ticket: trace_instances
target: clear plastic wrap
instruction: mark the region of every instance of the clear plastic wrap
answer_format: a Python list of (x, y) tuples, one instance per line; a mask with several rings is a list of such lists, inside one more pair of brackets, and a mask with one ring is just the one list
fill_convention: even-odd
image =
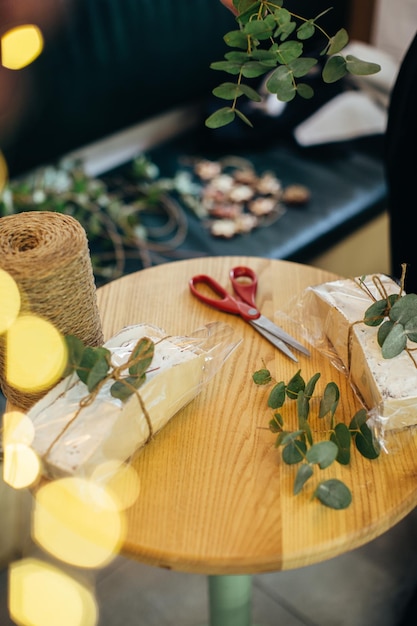
[(152, 438), (182, 408), (191, 401), (212, 378), (241, 341), (230, 326), (218, 322), (207, 325), (184, 337), (169, 336), (165, 331), (152, 325), (144, 324), (126, 327), (103, 345), (111, 352), (112, 365), (119, 367), (126, 362), (139, 339), (146, 337), (152, 340), (155, 346), (155, 352), (143, 385), (125, 401), (112, 397), (110, 387), (115, 380), (106, 381), (95, 395), (90, 397), (86, 385), (74, 374), (64, 379), (30, 409), (28, 415), (34, 424), (35, 432), (33, 447), (43, 460), (46, 475), (53, 478), (69, 475), (89, 475), (100, 463), (110, 460), (126, 461)]
[(345, 373), (368, 413), (368, 424), (372, 429), (381, 446), (385, 448), (385, 436), (387, 432), (417, 425), (417, 366), (411, 351), (404, 351), (394, 358), (387, 359), (383, 357), (377, 338), (378, 327), (366, 325), (363, 321), (366, 311), (374, 300), (381, 300), (384, 295), (401, 294), (401, 287), (387, 275), (378, 274), (352, 279), (342, 279), (307, 288), (293, 301), (285, 314), (298, 324), (304, 339), (328, 358), (334, 366)]

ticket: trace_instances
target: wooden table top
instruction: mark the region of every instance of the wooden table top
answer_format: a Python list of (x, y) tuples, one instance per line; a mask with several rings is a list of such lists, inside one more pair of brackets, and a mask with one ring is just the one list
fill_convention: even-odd
[(268, 390), (255, 386), (251, 375), (265, 364), (276, 379), (287, 382), (299, 369), (306, 380), (319, 371), (321, 375), (317, 392), (329, 381), (337, 382), (341, 392), (341, 405), (338, 410), (348, 422), (360, 406), (344, 377), (317, 351), (313, 350), (311, 358), (301, 356), (297, 364), (280, 353), (241, 318), (216, 311), (195, 299), (189, 291), (188, 280), (196, 273), (207, 273), (229, 288), (228, 271), (234, 265), (249, 265), (259, 274), (257, 302), (260, 309), (270, 319), (307, 286), (335, 279), (335, 274), (291, 262), (250, 257), (211, 257), (168, 263), (128, 275), (99, 289), (98, 300), (106, 339), (126, 325), (145, 322), (160, 326), (171, 335), (186, 335), (211, 321), (222, 321), (236, 328), (243, 341), (216, 375), (196, 398), (175, 416), (133, 460), (141, 481), (141, 492), (137, 501), (128, 511), (128, 525), (124, 553), (147, 564), (202, 574), (244, 574), (297, 568), (337, 556), (377, 537), (402, 519), (417, 503), (417, 439), (410, 430), (395, 436), (395, 452), (382, 454), (377, 460), (369, 461), (355, 452), (349, 468), (334, 464), (320, 474), (320, 478), (339, 477), (350, 486), (353, 496), (352, 504), (345, 510), (332, 510), (311, 499), (316, 479), (297, 496), (291, 494), (296, 468), (284, 464), (268, 426), (271, 415), (266, 403)]

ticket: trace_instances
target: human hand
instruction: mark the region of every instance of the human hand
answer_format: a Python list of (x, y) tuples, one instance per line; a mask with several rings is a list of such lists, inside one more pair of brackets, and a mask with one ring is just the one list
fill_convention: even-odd
[(233, 0), (221, 0), (219, 1), (236, 15), (238, 13), (236, 9), (233, 5)]

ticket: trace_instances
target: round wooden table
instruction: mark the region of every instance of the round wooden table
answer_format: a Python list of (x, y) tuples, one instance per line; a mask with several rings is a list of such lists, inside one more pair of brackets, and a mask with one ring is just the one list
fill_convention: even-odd
[[(348, 421), (360, 407), (345, 377), (313, 348), (311, 358), (300, 355), (298, 364), (287, 358), (239, 317), (220, 312), (198, 301), (189, 291), (188, 281), (195, 274), (208, 273), (230, 290), (229, 269), (236, 265), (248, 265), (259, 274), (257, 303), (263, 314), (271, 319), (308, 286), (335, 279), (335, 275), (315, 268), (290, 262), (242, 256), (201, 258), (170, 263), (137, 272), (110, 283), (98, 290), (98, 301), (106, 339), (126, 325), (148, 322), (161, 327), (171, 335), (192, 335), (193, 331), (210, 322), (222, 321), (232, 326), (243, 341), (197, 398), (177, 414), (132, 461), (141, 479), (141, 496), (128, 511), (128, 527), (124, 550), (126, 554), (150, 565), (209, 575), (211, 599), (211, 624), (218, 626), (245, 626), (250, 623), (250, 574), (302, 567), (334, 557), (374, 539), (398, 522), (417, 505), (417, 437), (409, 430), (395, 436), (395, 451), (370, 462), (355, 452), (349, 467), (331, 465), (320, 477), (339, 477), (348, 484), (353, 494), (352, 504), (345, 510), (331, 510), (310, 497), (319, 477), (295, 497), (292, 492), (296, 469), (283, 463), (268, 424), (272, 414), (265, 403), (269, 389), (254, 385), (251, 374), (266, 365), (277, 381), (287, 382), (299, 369), (306, 380), (317, 372), (321, 373), (317, 391), (331, 381), (337, 382), (341, 392), (339, 418)], [(297, 326), (292, 324), (285, 329), (296, 336)]]

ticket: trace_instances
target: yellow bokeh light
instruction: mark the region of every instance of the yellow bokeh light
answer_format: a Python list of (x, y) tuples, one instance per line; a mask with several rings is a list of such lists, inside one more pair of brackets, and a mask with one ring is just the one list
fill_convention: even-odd
[(25, 315), (17, 318), (8, 331), (6, 337), (6, 381), (12, 386), (20, 390), (34, 392), (49, 388), (59, 380), (63, 373), (67, 360), (67, 353), (65, 341), (57, 329), (48, 321), (33, 315)]
[(36, 25), (28, 24), (13, 28), (5, 33), (1, 39), (1, 57), (2, 65), (6, 68), (14, 70), (19, 70), (33, 62), (41, 53), (44, 45), (42, 33)]
[(8, 167), (6, 161), (2, 152), (0, 152), (0, 193), (2, 192), (7, 182), (8, 178)]
[(140, 479), (136, 470), (130, 465), (126, 464), (122, 464), (116, 460), (111, 460), (97, 466), (91, 476), (92, 480), (102, 486), (110, 490), (113, 494), (120, 506), (120, 510), (126, 509), (133, 505), (139, 496), (140, 490)]
[(22, 444), (31, 445), (34, 439), (35, 433), (34, 424), (26, 414), (16, 410), (12, 411), (7, 411), (3, 416), (3, 446), (10, 444), (20, 443)]
[(8, 484), (15, 489), (22, 489), (33, 485), (39, 477), (41, 472), (41, 464), (38, 456), (33, 449), (26, 445), (21, 443), (14, 443), (4, 446), (3, 473), (4, 482)]
[(9, 614), (16, 624), (30, 626), (64, 626), (95, 626), (98, 622), (98, 611), (95, 599), (91, 591), (77, 581), (54, 566), (33, 558), (28, 558), (12, 563), (9, 567)]
[(15, 321), (19, 313), (21, 304), (20, 292), (16, 283), (9, 273), (1, 269), (0, 270), (0, 334), (6, 331)]
[(33, 538), (35, 542), (52, 555), (67, 563), (81, 567), (93, 568), (105, 566), (119, 553), (123, 541), (125, 527), (124, 518), (119, 510), (119, 505), (109, 492), (91, 481), (75, 477), (67, 477), (47, 484), (41, 487), (35, 497), (33, 521)]

